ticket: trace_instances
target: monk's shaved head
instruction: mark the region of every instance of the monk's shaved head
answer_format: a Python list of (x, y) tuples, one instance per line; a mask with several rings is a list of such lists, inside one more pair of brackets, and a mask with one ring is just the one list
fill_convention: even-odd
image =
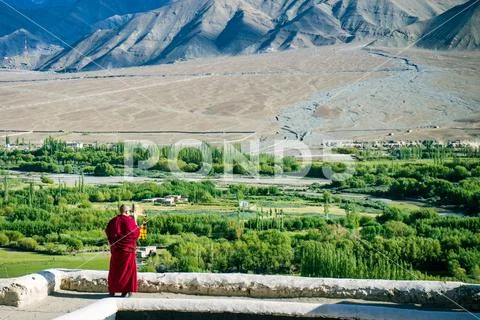
[(121, 214), (126, 213), (129, 211), (130, 211), (130, 207), (128, 205), (124, 204), (122, 204), (119, 208), (119, 210)]

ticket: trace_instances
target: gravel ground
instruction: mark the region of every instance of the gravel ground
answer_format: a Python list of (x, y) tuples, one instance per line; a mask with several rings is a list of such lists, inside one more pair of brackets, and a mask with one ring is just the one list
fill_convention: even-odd
[[(404, 68), (393, 70), (384, 78), (365, 79), (364, 75), (349, 85), (326, 91), (322, 90), (313, 95), (307, 100), (283, 109), (277, 117), (284, 134), (290, 139), (302, 139), (308, 145), (315, 146), (326, 140), (347, 139), (371, 140), (386, 139), (398, 139), (397, 135), (402, 139), (415, 140), (432, 134), (432, 129), (438, 126), (437, 135), (446, 134), (448, 130), (465, 125), (461, 120), (478, 117), (480, 110), (480, 95), (466, 95), (457, 88), (468, 80), (480, 85), (480, 79), (478, 75), (466, 73), (432, 65), (420, 65), (415, 63), (415, 59), (403, 54), (394, 55), (383, 50), (368, 50), (369, 54), (383, 57), (389, 62), (394, 61)], [(460, 129), (471, 129), (468, 125)]]

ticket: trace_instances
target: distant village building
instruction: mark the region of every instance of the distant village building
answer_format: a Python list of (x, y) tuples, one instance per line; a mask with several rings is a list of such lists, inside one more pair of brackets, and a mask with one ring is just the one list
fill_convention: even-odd
[(172, 195), (168, 197), (172, 197), (176, 203), (178, 201), (183, 197), (181, 195)]
[(239, 209), (244, 210), (249, 210), (249, 202), (244, 200), (240, 200), (239, 203)]
[(188, 201), (188, 197), (184, 197), (180, 195), (167, 195), (169, 196), (152, 198), (143, 199), (142, 202), (145, 203), (150, 203), (156, 205), (158, 204), (168, 206), (174, 206), (178, 203), (187, 203)]
[(449, 141), (448, 143), (448, 147), (454, 148), (458, 148), (462, 147), (462, 142), (460, 140), (456, 140), (454, 141)]
[(174, 197), (170, 196), (166, 196), (168, 197), (160, 198), (158, 202), (155, 203), (159, 203), (163, 205), (170, 206), (174, 206), (176, 205), (176, 201)]
[(157, 247), (155, 246), (147, 246), (143, 247), (138, 247), (136, 254), (137, 254), (137, 259), (145, 259), (152, 255), (156, 253)]
[(142, 199), (141, 202), (146, 203), (156, 204), (154, 203), (158, 201), (163, 198), (161, 198), (157, 197), (159, 198), (150, 198)]
[(83, 143), (79, 142), (69, 142), (68, 141), (67, 146), (74, 149), (83, 149), (84, 146)]

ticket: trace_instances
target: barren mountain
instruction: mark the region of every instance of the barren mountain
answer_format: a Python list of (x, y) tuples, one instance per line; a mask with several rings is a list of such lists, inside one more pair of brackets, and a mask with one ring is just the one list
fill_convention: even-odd
[(480, 0), (471, 0), (455, 7), (434, 18), (416, 23), (402, 29), (395, 31), (385, 42), (391, 45), (405, 45), (415, 43), (416, 46), (431, 49), (476, 49), (480, 48)]
[(142, 12), (154, 9), (160, 7), (169, 1), (167, 0), (124, 0), (120, 1), (100, 0), (49, 0), (41, 1), (19, 0), (4, 0), (0, 2), (0, 36), (4, 36), (22, 28), (39, 37), (63, 46), (66, 42), (70, 44), (89, 34), (94, 31), (94, 24), (115, 15), (124, 15), (130, 13)]
[(60, 51), (64, 48), (44, 41), (40, 38), (23, 29), (20, 29), (8, 35), (0, 37), (0, 57), (4, 57), (0, 62), (0, 66), (6, 68), (14, 67), (20, 65), (27, 69), (31, 69), (35, 68), (41, 64), (43, 60), (55, 53)]
[[(281, 0), (275, 1), (253, 0), (135, 0), (119, 1), (97, 0), (48, 0), (40, 5), (28, 6), (26, 1), (8, 0), (9, 6), (17, 5), (17, 9), (32, 19), (25, 19), (6, 4), (0, 4), (0, 35), (12, 34), (21, 27), (47, 44), (61, 45), (64, 49), (61, 53), (54, 54), (41, 65), (40, 70), (87, 70), (168, 63), (192, 58), (283, 50), (352, 42), (356, 40), (374, 40), (383, 38), (410, 25), (423, 25), (421, 21), (431, 21), (446, 11), (467, 0)], [(465, 37), (469, 36), (470, 29), (464, 29)]]
[[(124, 0), (120, 1), (98, 0), (45, 0), (41, 1), (21, 0), (2, 0), (0, 4), (0, 46), (9, 46), (8, 50), (0, 51), (0, 60), (8, 56), (8, 61), (2, 61), (2, 66), (10, 65), (23, 68), (28, 65), (32, 68), (36, 67), (38, 61), (37, 57), (46, 54), (45, 47), (52, 48), (67, 48), (73, 43), (97, 30), (97, 23), (116, 15), (123, 15), (151, 10), (160, 7), (169, 1), (167, 0)], [(29, 57), (23, 56), (25, 39), (29, 50)], [(15, 46), (16, 39), (21, 42), (21, 46)], [(11, 55), (16, 51), (20, 51), (20, 55)], [(50, 50), (50, 56), (58, 50)], [(38, 43), (43, 43), (39, 47)]]
[(257, 0), (179, 0), (152, 11), (107, 20), (103, 25), (111, 27), (100, 28), (71, 48), (54, 57), (41, 68), (59, 70), (90, 70), (102, 68), (168, 63), (178, 60), (202, 57), (281, 50), (351, 42), (356, 39), (375, 38), (384, 36), (401, 27), (435, 16), (462, 0), (421, 1), (377, 0), (327, 0), (323, 1), (305, 0), (262, 1)]

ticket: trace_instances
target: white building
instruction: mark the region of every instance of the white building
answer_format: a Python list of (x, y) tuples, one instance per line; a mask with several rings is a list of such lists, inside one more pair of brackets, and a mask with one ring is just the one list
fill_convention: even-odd
[(68, 141), (67, 146), (72, 148), (75, 149), (82, 149), (84, 147), (83, 143), (79, 142), (69, 142)]
[(155, 254), (156, 252), (157, 247), (155, 246), (147, 246), (143, 247), (138, 247), (137, 250), (137, 258), (145, 259), (151, 255)]

